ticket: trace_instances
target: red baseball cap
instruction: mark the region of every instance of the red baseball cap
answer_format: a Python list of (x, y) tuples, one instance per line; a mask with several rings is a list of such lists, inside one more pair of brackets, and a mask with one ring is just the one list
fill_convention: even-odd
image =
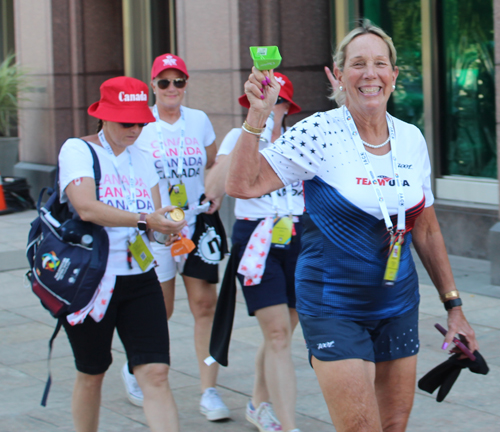
[(122, 76), (106, 80), (100, 87), (101, 99), (93, 104), (88, 108), (88, 114), (99, 119), (107, 121), (123, 123), (148, 123), (155, 122), (155, 118), (152, 114), (148, 104), (148, 97), (149, 89), (147, 85), (141, 81), (135, 78)]
[(186, 75), (186, 78), (190, 78), (184, 61), (179, 57), (175, 55), (167, 53), (159, 56), (154, 60), (151, 72), (151, 78), (152, 80), (158, 76), (162, 72), (167, 69), (176, 69)]
[[(274, 72), (274, 76), (276, 80), (281, 86), (279, 96), (288, 101), (290, 105), (288, 112), (289, 116), (290, 115), (301, 112), (301, 107), (292, 100), (294, 92), (293, 84), (285, 75), (278, 72)], [(251, 108), (246, 93), (237, 99), (241, 105), (246, 108)]]

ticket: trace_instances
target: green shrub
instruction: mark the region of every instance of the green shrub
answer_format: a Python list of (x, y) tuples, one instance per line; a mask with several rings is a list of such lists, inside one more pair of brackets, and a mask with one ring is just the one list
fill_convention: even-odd
[(15, 62), (15, 55), (11, 54), (0, 65), (0, 136), (10, 137), (16, 135), (17, 127), (17, 116), (20, 100), (18, 95), (19, 89), (26, 85), (26, 74)]

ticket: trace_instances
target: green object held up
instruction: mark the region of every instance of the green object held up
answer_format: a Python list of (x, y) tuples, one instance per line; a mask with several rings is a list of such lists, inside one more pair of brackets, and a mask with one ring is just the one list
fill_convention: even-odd
[(254, 46), (250, 48), (251, 56), (254, 62), (254, 66), (259, 70), (267, 70), (276, 69), (280, 65), (282, 58), (280, 54), (277, 46)]

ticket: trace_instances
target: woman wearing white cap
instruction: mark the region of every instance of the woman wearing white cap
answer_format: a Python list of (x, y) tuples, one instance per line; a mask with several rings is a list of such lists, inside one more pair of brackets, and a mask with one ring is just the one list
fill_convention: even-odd
[[(187, 237), (193, 236), (197, 216), (200, 212), (215, 213), (218, 204), (207, 203), (201, 207), (200, 202), (204, 192), (204, 170), (210, 168), (214, 163), (217, 150), (214, 130), (208, 117), (204, 112), (182, 106), (189, 76), (185, 63), (180, 57), (172, 54), (165, 54), (156, 58), (152, 66), (151, 85), (156, 96), (156, 103), (152, 110), (157, 122), (144, 128), (136, 145), (153, 156), (155, 169), (160, 177), (160, 188), (161, 198), (164, 205), (174, 204), (185, 210), (188, 227), (183, 234)], [(196, 258), (197, 248), (188, 255), (187, 260), (172, 257), (171, 250), (162, 244), (154, 244), (153, 249), (158, 265), (156, 269), (163, 291), (168, 319), (172, 316), (174, 306), (175, 288), (175, 277), (178, 271), (182, 276), (188, 297), (189, 305), (195, 321), (194, 336), (195, 347), (200, 373), (202, 397), (199, 410), (210, 420), (219, 420), (230, 416), (229, 410), (221, 399), (215, 388), (218, 371), (218, 364), (206, 365), (203, 360), (209, 356), (208, 348), (217, 298), (216, 285), (218, 281), (218, 264), (204, 266), (204, 262), (197, 266), (189, 265)], [(139, 405), (143, 402), (140, 390), (134, 385), (133, 376), (128, 375), (124, 366), (123, 376), (131, 402)], [(205, 273), (207, 266), (210, 271)]]

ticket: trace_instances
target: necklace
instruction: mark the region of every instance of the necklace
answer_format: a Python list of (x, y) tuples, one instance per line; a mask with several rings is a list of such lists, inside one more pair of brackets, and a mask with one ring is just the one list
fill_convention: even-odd
[(366, 146), (371, 148), (376, 149), (380, 148), (386, 145), (390, 140), (390, 136), (389, 136), (386, 141), (379, 145), (373, 145), (368, 143), (364, 141), (361, 142)]

